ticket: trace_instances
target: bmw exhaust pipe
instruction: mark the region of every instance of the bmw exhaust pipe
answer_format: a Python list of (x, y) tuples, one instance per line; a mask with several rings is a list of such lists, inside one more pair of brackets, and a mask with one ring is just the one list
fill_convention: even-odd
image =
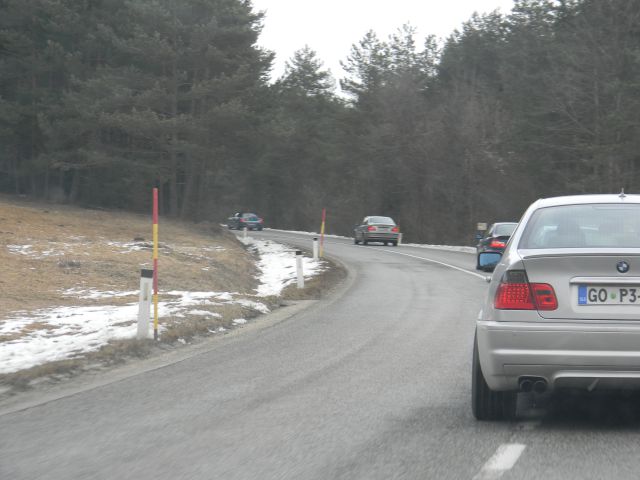
[(519, 385), (520, 391), (527, 393), (531, 392), (533, 389), (534, 383), (531, 379), (527, 378), (525, 378), (520, 380)]
[(545, 392), (547, 388), (547, 384), (546, 380), (542, 379), (538, 380), (533, 383), (533, 391), (538, 394), (541, 394)]
[(539, 377), (523, 377), (519, 379), (519, 387), (520, 391), (526, 393), (535, 392), (536, 394), (540, 394), (544, 393), (547, 389), (547, 383), (546, 379)]

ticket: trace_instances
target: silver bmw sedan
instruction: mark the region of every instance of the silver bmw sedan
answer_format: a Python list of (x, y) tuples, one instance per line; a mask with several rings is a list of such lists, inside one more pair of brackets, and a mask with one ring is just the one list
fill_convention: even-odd
[(640, 387), (640, 195), (622, 195), (590, 195), (561, 197), (538, 200), (527, 209), (503, 254), (483, 253), (479, 263), (487, 270), (494, 269), (486, 301), (477, 321), (474, 345), (472, 377), (472, 408), (476, 419), (495, 420), (513, 417), (516, 412), (516, 396), (518, 392), (541, 393), (548, 390), (581, 389), (588, 391)]

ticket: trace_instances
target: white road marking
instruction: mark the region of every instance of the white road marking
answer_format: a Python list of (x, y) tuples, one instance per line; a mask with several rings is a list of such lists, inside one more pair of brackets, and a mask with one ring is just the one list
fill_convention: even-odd
[(513, 467), (526, 447), (526, 445), (520, 444), (502, 444), (497, 450), (493, 456), (486, 462), (482, 468), (473, 478), (473, 480), (492, 480), (499, 479), (502, 475)]
[(484, 280), (486, 277), (486, 275), (479, 274), (450, 264), (423, 257), (406, 253), (391, 251), (389, 249), (385, 249), (373, 247), (368, 248), (372, 250), (376, 250), (391, 254), (407, 256), (409, 257), (418, 259), (437, 264), (460, 271), (476, 277), (480, 278)]

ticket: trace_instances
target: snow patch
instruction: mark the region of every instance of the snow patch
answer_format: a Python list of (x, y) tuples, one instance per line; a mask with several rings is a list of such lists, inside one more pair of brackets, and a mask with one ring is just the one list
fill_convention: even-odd
[(148, 244), (132, 242), (121, 242), (109, 241), (105, 244), (116, 247), (123, 250), (128, 253), (129, 252), (140, 251), (145, 250), (149, 250), (150, 248)]
[(102, 291), (94, 289), (85, 289), (74, 287), (62, 291), (62, 294), (66, 296), (71, 296), (82, 299), (91, 299), (114, 298), (124, 297), (131, 296), (136, 296), (140, 293), (138, 290), (132, 291), (125, 291), (121, 292), (117, 291)]
[(34, 253), (30, 250), (33, 248), (32, 245), (7, 245), (7, 249), (8, 249), (10, 253), (17, 254), (26, 255), (28, 256), (33, 254)]
[(87, 247), (93, 245), (88, 242), (67, 243), (63, 242), (48, 241), (45, 245), (37, 245), (37, 246), (29, 244), (21, 245), (6, 245), (9, 252), (13, 254), (17, 254), (27, 256), (36, 259), (45, 259), (49, 257), (58, 257), (75, 254), (78, 247), (79, 246)]
[[(260, 272), (258, 278), (260, 284), (256, 291), (258, 297), (280, 295), (283, 289), (296, 281), (296, 249), (286, 245), (268, 240), (260, 240), (249, 238), (247, 243), (250, 249), (256, 252), (260, 257), (257, 266)], [(303, 256), (303, 272), (305, 279), (311, 278), (326, 269), (326, 262)]]
[(210, 317), (219, 318), (223, 317), (218, 313), (216, 312), (212, 312), (204, 310), (192, 309), (194, 310), (189, 310), (187, 313), (190, 315), (196, 315)]

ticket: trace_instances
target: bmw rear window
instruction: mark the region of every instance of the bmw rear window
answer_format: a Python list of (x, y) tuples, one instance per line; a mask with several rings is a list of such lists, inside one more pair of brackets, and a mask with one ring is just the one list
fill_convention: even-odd
[(385, 217), (375, 216), (373, 217), (369, 217), (369, 219), (368, 223), (370, 224), (391, 225), (395, 225), (395, 224), (394, 220), (389, 217)]
[(640, 204), (583, 204), (541, 208), (535, 212), (527, 223), (518, 247), (524, 249), (586, 248), (640, 248)]

